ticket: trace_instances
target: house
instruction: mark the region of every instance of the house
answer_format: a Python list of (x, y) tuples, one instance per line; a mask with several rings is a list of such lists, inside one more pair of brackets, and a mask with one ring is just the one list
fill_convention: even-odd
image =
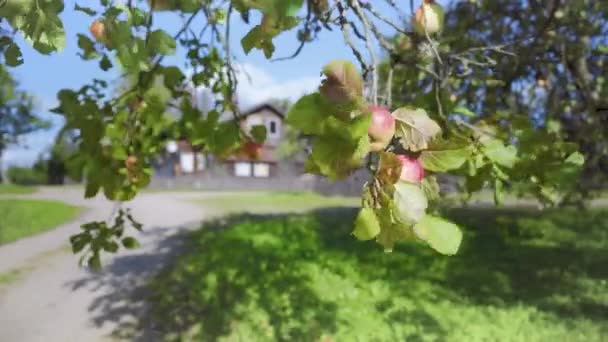
[(249, 132), (253, 126), (262, 125), (266, 127), (266, 140), (261, 150), (260, 158), (256, 160), (251, 160), (245, 156), (239, 155), (232, 156), (225, 161), (225, 163), (231, 175), (238, 177), (246, 177), (267, 178), (276, 176), (278, 172), (278, 166), (279, 160), (277, 150), (283, 138), (285, 114), (270, 104), (266, 103), (257, 106), (241, 114), (241, 127), (245, 132)]
[(264, 102), (240, 114), (240, 125), (244, 131), (249, 131), (253, 126), (262, 125), (266, 126), (267, 137), (261, 151), (261, 156), (256, 160), (252, 160), (242, 155), (234, 155), (224, 159), (220, 159), (213, 156), (204, 154), (199, 150), (191, 145), (186, 139), (170, 142), (167, 146), (165, 154), (159, 157), (155, 165), (155, 174), (164, 177), (171, 177), (193, 175), (199, 175), (209, 172), (211, 168), (222, 169), (230, 176), (244, 178), (271, 178), (277, 176), (279, 160), (277, 150), (284, 136), (284, 124), (285, 114), (274, 106)]

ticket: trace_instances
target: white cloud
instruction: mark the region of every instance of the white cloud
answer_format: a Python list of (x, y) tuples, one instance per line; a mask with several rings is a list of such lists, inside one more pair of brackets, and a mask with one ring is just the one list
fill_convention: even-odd
[[(243, 111), (244, 110), (272, 99), (288, 99), (292, 102), (296, 102), (300, 97), (315, 91), (320, 83), (320, 76), (305, 77), (284, 81), (277, 80), (272, 74), (261, 68), (249, 63), (243, 63), (235, 66), (237, 74), (237, 94), (239, 105)], [(208, 109), (210, 104), (213, 100), (213, 94), (207, 89), (203, 87), (198, 87), (196, 94), (196, 99), (198, 107), (203, 110)], [(191, 75), (193, 71), (189, 70), (185, 75)]]
[(237, 76), (238, 83), (237, 92), (239, 103), (244, 107), (253, 106), (271, 99), (288, 99), (292, 102), (296, 101), (302, 96), (314, 92), (320, 82), (320, 76), (310, 77), (305, 77), (284, 81), (279, 81), (263, 69), (251, 64), (246, 63), (239, 66)]

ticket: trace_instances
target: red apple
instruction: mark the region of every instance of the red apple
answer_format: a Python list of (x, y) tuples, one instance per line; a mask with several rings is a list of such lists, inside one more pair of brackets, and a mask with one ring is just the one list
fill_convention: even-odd
[(368, 134), (371, 140), (371, 150), (377, 152), (385, 149), (391, 141), (395, 133), (395, 120), (390, 111), (384, 107), (372, 106), (368, 108), (372, 112), (371, 124), (368, 130)]
[(402, 167), (400, 178), (401, 180), (416, 184), (420, 183), (424, 176), (424, 169), (420, 161), (416, 158), (411, 157), (403, 155), (398, 155), (397, 157), (401, 163)]
[(106, 31), (104, 22), (100, 19), (96, 19), (90, 26), (90, 31), (93, 36), (97, 41), (101, 42), (105, 42), (107, 37), (106, 36)]

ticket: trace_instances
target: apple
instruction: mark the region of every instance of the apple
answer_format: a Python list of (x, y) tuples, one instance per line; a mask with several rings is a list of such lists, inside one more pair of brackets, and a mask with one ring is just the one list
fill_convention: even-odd
[(445, 14), (443, 8), (433, 0), (424, 0), (420, 7), (418, 7), (412, 19), (412, 25), (416, 32), (424, 37), (428, 33), (429, 35), (439, 32), (443, 29), (444, 25)]
[(248, 141), (242, 146), (241, 151), (244, 155), (251, 159), (255, 160), (260, 158), (262, 153), (262, 145), (254, 142), (252, 141)]
[(125, 165), (128, 171), (129, 170), (134, 170), (137, 164), (138, 160), (137, 156), (131, 155), (125, 160)]
[(107, 37), (106, 34), (106, 28), (104, 22), (100, 19), (96, 19), (90, 26), (90, 31), (93, 36), (97, 41), (101, 42), (105, 42)]
[(403, 155), (398, 155), (397, 157), (401, 163), (402, 167), (400, 177), (401, 180), (412, 183), (420, 183), (424, 176), (424, 169), (420, 161), (416, 158), (411, 157)]
[(391, 141), (395, 133), (395, 119), (389, 110), (383, 107), (375, 106), (370, 106), (368, 111), (371, 111), (371, 123), (368, 130), (368, 134), (371, 140), (371, 150), (375, 152), (381, 151), (385, 149)]

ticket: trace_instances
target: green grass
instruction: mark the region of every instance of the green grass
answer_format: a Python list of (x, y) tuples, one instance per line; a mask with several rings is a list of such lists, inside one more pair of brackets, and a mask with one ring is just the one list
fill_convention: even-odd
[(19, 239), (46, 231), (56, 227), (61, 224), (76, 218), (80, 210), (79, 208), (67, 205), (60, 202), (43, 200), (0, 199), (0, 244), (11, 242)]
[(315, 208), (328, 207), (351, 207), (360, 205), (361, 198), (337, 196), (325, 196), (310, 192), (241, 192), (237, 193), (219, 193), (197, 202), (207, 208), (220, 213), (234, 213), (238, 212), (261, 213), (280, 212), (303, 211)]
[(563, 209), (541, 213), (533, 210), (452, 209), (448, 214), (465, 229), (465, 237), (460, 253), (452, 257), (440, 256), (428, 248), (414, 242), (400, 244), (392, 254), (386, 254), (374, 243), (357, 242), (349, 235), (355, 212), (349, 209), (332, 209), (297, 215), (240, 215), (212, 222), (185, 237), (186, 251), (150, 283), (152, 316), (162, 339), (248, 341), (598, 341), (608, 340), (608, 210), (579, 211), (572, 209)]
[(6, 285), (13, 282), (19, 278), (20, 272), (17, 270), (11, 270), (11, 271), (0, 273), (0, 286), (5, 285)]
[(9, 184), (0, 184), (0, 195), (3, 194), (27, 194), (34, 193), (37, 189), (34, 187)]

